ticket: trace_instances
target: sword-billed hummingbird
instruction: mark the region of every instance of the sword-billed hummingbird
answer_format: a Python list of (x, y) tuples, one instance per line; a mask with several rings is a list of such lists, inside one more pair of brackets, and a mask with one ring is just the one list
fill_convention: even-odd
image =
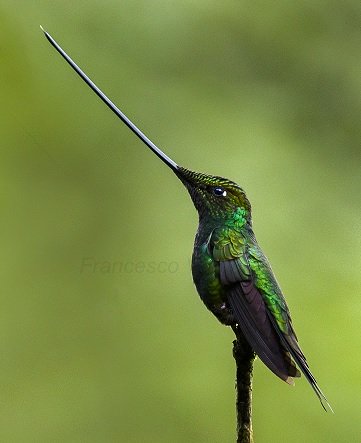
[(176, 175), (184, 185), (189, 193), (199, 216), (199, 224), (195, 239), (192, 260), (192, 273), (196, 288), (204, 304), (217, 318), (220, 322), (235, 329), (239, 328), (253, 350), (272, 372), (287, 383), (293, 384), (293, 377), (300, 377), (302, 371), (326, 411), (326, 406), (332, 409), (317, 383), (309, 368), (307, 361), (298, 343), (286, 301), (269, 263), (258, 244), (252, 228), (251, 205), (243, 189), (233, 181), (217, 176), (194, 172), (178, 165), (149, 140), (140, 129), (129, 120), (126, 116), (88, 77), (45, 30), (41, 28), (48, 40), (77, 73), (104, 102)]

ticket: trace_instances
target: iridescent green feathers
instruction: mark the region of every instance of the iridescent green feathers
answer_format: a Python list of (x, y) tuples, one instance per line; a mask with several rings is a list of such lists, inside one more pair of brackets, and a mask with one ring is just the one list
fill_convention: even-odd
[[(231, 181), (221, 177), (208, 175), (191, 171), (180, 166), (176, 173), (187, 189), (200, 216), (206, 216), (212, 219), (227, 219), (233, 216), (233, 214), (239, 207), (243, 212), (243, 217), (250, 220), (251, 214), (251, 205), (247, 198), (245, 193), (239, 185)], [(214, 192), (218, 188), (223, 190), (226, 194), (226, 198), (219, 198), (225, 196)]]
[[(221, 283), (226, 289), (226, 300), (236, 320), (250, 344), (261, 359), (275, 374), (289, 383), (293, 383), (292, 377), (300, 376), (288, 352), (281, 344), (276, 328), (286, 334), (292, 334), (287, 307), (280, 290), (266, 261), (259, 261), (258, 247), (251, 235), (250, 229), (245, 226), (240, 231), (230, 228), (217, 228), (214, 232), (211, 241), (213, 245), (212, 253), (215, 260), (219, 262), (220, 278)], [(275, 325), (271, 320), (270, 315), (274, 320)]]
[(219, 177), (193, 172), (180, 167), (176, 173), (188, 190), (199, 214), (200, 219), (192, 261), (193, 280), (204, 303), (222, 323), (233, 326), (238, 325), (253, 349), (263, 362), (279, 377), (288, 383), (293, 384), (293, 377), (300, 377), (300, 372), (295, 365), (302, 371), (316, 393), (323, 407), (328, 404), (309, 369), (306, 359), (298, 344), (286, 302), (268, 261), (262, 252), (252, 231), (251, 206), (242, 188), (232, 181)]
[(252, 230), (251, 221), (251, 206), (242, 188), (232, 181), (219, 177), (193, 172), (179, 166), (146, 137), (143, 133), (87, 76), (48, 33), (44, 31), (46, 38), (77, 73), (111, 110), (176, 174), (186, 187), (199, 214), (199, 224), (192, 261), (193, 278), (200, 296), (206, 305), (222, 323), (233, 326), (238, 325), (250, 344), (261, 359), (274, 373), (287, 382), (292, 382), (291, 378), (300, 375), (294, 364), (293, 359), (309, 381), (324, 407), (328, 404), (309, 369), (305, 358), (297, 342), (286, 303), (268, 262), (257, 243)]

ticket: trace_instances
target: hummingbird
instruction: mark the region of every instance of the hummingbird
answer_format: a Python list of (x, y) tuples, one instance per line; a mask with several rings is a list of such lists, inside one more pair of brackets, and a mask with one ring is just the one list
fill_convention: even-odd
[(269, 262), (259, 246), (252, 228), (252, 216), (251, 205), (243, 188), (234, 182), (222, 177), (192, 171), (177, 164), (149, 139), (92, 81), (57, 43), (50, 34), (41, 27), (48, 41), (86, 83), (100, 98), (174, 173), (186, 188), (198, 213), (199, 223), (195, 238), (192, 260), (192, 272), (194, 284), (203, 303), (223, 325), (232, 327), (235, 332), (238, 327), (252, 349), (264, 364), (277, 376), (289, 384), (294, 384), (294, 377), (300, 377), (302, 372), (314, 391), (324, 409), (332, 409), (310, 370), (306, 357), (300, 347), (292, 322), (289, 308)]

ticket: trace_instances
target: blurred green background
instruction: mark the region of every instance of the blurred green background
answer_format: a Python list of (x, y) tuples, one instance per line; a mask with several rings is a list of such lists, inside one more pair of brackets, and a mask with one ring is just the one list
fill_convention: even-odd
[(361, 433), (360, 284), (361, 84), (361, 18), (359, 1), (252, 2), (248, 1), (124, 1), (96, 2), (3, 1), (0, 7), (0, 28), (2, 267), (0, 323), (0, 442), (234, 442), (234, 364), (231, 353), (232, 332), (219, 324), (200, 302), (191, 280), (190, 259), (198, 217), (186, 192), (169, 170), (124, 126), (76, 76), (41, 34), (41, 23), (101, 87), (168, 155), (187, 168), (229, 177), (245, 187), (254, 209), (254, 227), (258, 240), (269, 257), (289, 303), (298, 336), (313, 371), (335, 411), (335, 415), (324, 413), (304, 377), (292, 388), (280, 381), (257, 360), (254, 373), (254, 430), (256, 442), (359, 442)]

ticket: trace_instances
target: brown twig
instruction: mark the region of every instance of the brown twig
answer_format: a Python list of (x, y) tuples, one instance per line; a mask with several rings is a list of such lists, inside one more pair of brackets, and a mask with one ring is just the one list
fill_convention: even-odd
[(237, 443), (253, 443), (252, 416), (252, 386), (253, 364), (255, 355), (238, 326), (233, 328), (236, 335), (236, 340), (233, 341), (233, 355), (236, 362), (236, 389), (237, 393), (236, 402), (237, 428)]

